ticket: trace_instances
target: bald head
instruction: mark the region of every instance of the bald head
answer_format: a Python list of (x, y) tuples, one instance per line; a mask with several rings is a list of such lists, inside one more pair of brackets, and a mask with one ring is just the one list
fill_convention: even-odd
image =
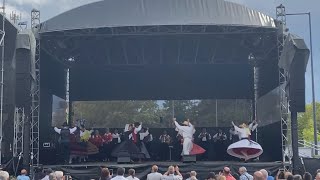
[(254, 180), (264, 180), (264, 176), (261, 171), (257, 171), (255, 172), (253, 178), (254, 176)]
[(158, 172), (158, 166), (157, 165), (153, 165), (152, 168), (152, 172)]
[(264, 169), (261, 169), (260, 171), (263, 175), (264, 180), (267, 180), (268, 176), (268, 172)]

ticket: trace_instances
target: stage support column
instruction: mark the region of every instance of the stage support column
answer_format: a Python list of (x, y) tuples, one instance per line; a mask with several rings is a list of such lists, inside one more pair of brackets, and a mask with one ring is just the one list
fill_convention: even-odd
[(68, 120), (68, 124), (70, 125), (74, 125), (72, 124), (73, 122), (73, 102), (69, 100), (68, 105), (68, 118), (67, 116)]
[(301, 162), (299, 157), (298, 142), (298, 125), (297, 116), (297, 112), (293, 110), (292, 112), (291, 110), (291, 127), (292, 145), (292, 153), (293, 172), (294, 174), (298, 174), (302, 173), (301, 168)]
[[(30, 117), (28, 116), (25, 119), (24, 123), (23, 142), (23, 168), (25, 168), (29, 173), (30, 171), (30, 152), (31, 154), (30, 143), (31, 135), (30, 130), (31, 126), (30, 121)], [(29, 112), (31, 111), (26, 111), (26, 114), (29, 115), (30, 114)]]

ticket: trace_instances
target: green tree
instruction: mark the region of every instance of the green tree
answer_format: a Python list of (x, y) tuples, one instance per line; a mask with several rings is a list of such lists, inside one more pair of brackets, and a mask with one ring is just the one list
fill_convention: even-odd
[[(308, 104), (307, 106), (306, 104), (306, 112), (298, 114), (298, 127), (299, 139), (303, 139), (310, 142), (311, 140), (312, 142), (314, 138), (313, 134), (314, 130), (313, 121), (313, 109), (312, 104)], [(316, 117), (318, 133), (319, 133), (320, 123), (320, 104), (318, 101), (316, 104)]]

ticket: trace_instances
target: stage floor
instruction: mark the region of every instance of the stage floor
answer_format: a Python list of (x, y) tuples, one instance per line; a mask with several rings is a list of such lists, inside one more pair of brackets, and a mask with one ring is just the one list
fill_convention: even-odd
[(142, 180), (146, 179), (147, 174), (150, 173), (151, 167), (153, 165), (157, 165), (159, 168), (159, 172), (163, 173), (167, 171), (168, 166), (173, 165), (178, 165), (182, 174), (187, 177), (188, 172), (192, 171), (192, 170), (196, 171), (198, 175), (198, 179), (205, 179), (209, 172), (214, 172), (217, 174), (226, 166), (230, 167), (233, 173), (237, 173), (239, 167), (245, 166), (249, 173), (262, 169), (266, 169), (275, 174), (277, 173), (279, 169), (284, 167), (284, 164), (281, 162), (247, 162), (249, 163), (230, 161), (199, 161), (195, 163), (187, 163), (171, 161), (162, 162), (156, 161), (148, 161), (148, 162), (125, 164), (118, 164), (115, 162), (88, 162), (79, 164), (57, 165), (43, 165), (42, 168), (51, 168), (54, 170), (61, 170), (71, 175), (73, 179), (86, 180), (93, 178), (98, 178), (100, 173), (101, 167), (106, 167), (113, 170), (114, 173), (118, 167), (123, 167), (127, 170), (132, 168), (136, 170), (136, 176)]

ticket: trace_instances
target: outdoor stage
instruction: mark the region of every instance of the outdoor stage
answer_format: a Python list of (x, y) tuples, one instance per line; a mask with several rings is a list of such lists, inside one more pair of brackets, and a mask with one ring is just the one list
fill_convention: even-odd
[(186, 177), (186, 173), (187, 173), (193, 170), (197, 172), (198, 179), (205, 179), (209, 172), (214, 172), (217, 174), (222, 170), (224, 166), (230, 167), (233, 173), (238, 173), (238, 168), (242, 166), (246, 167), (249, 173), (262, 169), (266, 169), (275, 174), (278, 170), (284, 166), (281, 162), (253, 162), (247, 163), (231, 161), (199, 161), (195, 163), (185, 163), (173, 161), (163, 162), (159, 162), (151, 161), (149, 162), (138, 163), (128, 164), (118, 164), (114, 162), (91, 162), (79, 164), (65, 165), (46, 165), (41, 167), (46, 168), (51, 168), (55, 170), (62, 170), (68, 173), (72, 174), (73, 178), (81, 180), (87, 180), (90, 178), (97, 178), (100, 172), (100, 167), (106, 167), (113, 170), (115, 174), (117, 167), (122, 167), (126, 169), (126, 171), (131, 168), (134, 168), (136, 171), (137, 177), (142, 180), (146, 179), (147, 174), (150, 173), (151, 167), (153, 165), (158, 165), (159, 169), (159, 172), (164, 173), (170, 165), (178, 165), (183, 176)]

